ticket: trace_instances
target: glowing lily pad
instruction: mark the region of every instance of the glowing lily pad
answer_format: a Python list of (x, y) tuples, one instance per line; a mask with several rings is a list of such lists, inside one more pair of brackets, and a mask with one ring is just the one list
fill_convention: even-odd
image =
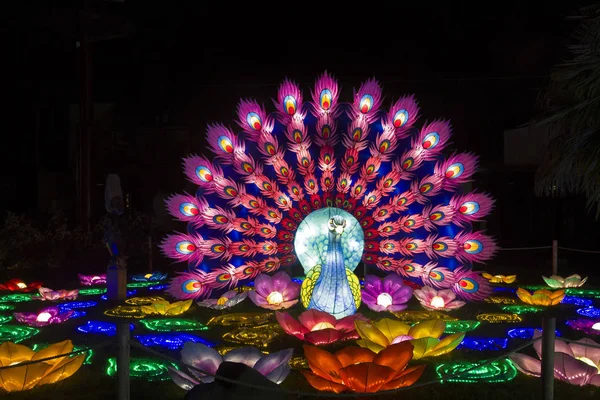
[[(468, 362), (446, 363), (439, 365), (436, 369), (437, 374), (442, 382), (477, 383), (501, 383), (513, 380), (517, 376), (517, 371), (512, 362), (508, 358), (503, 360), (495, 361), (483, 366), (469, 370), (474, 367), (483, 363), (483, 361), (476, 363)], [(445, 377), (456, 375), (468, 370), (465, 374), (450, 378)]]
[(32, 337), (38, 334), (39, 330), (35, 328), (27, 326), (23, 326), (11, 325), (4, 324), (0, 326), (0, 343), (8, 341), (15, 343), (18, 343), (22, 341)]
[[(131, 358), (130, 365), (130, 377), (136, 379), (144, 379), (148, 381), (162, 381), (171, 380), (168, 371), (168, 367), (179, 369), (176, 364), (160, 360), (145, 358)], [(117, 365), (115, 357), (108, 358), (108, 366), (105, 373), (109, 376), (114, 376), (117, 371)]]
[(471, 331), (477, 328), (481, 324), (479, 321), (463, 320), (457, 321), (446, 321), (446, 327), (444, 333), (448, 334), (452, 334), (460, 332), (466, 332)]
[(79, 295), (99, 295), (103, 294), (107, 292), (107, 289), (105, 288), (90, 288), (88, 289), (80, 289), (79, 291)]
[(0, 315), (0, 325), (4, 324), (12, 320), (13, 317), (8, 315)]
[(34, 295), (26, 294), (14, 293), (12, 294), (11, 294), (0, 296), (0, 303), (22, 302), (25, 302), (32, 301), (32, 296), (36, 296)]
[(244, 326), (261, 325), (268, 322), (273, 319), (275, 313), (267, 312), (265, 313), (239, 313), (225, 314), (211, 318), (206, 325), (210, 326), (212, 325), (229, 326)]
[(194, 320), (184, 319), (154, 319), (150, 320), (142, 320), (140, 321), (147, 329), (155, 331), (189, 331), (206, 330), (209, 328), (207, 326), (199, 322)]

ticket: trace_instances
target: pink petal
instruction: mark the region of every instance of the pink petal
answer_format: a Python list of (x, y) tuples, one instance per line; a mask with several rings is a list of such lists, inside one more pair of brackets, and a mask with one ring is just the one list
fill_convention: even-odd
[(293, 355), (293, 349), (286, 349), (261, 357), (254, 366), (254, 369), (261, 373), (262, 375), (266, 376), (268, 375), (281, 365), (288, 364), (290, 360)]
[(263, 357), (263, 353), (255, 347), (244, 347), (242, 348), (237, 348), (230, 351), (223, 356), (223, 360), (230, 362), (241, 363), (246, 365), (252, 369), (258, 361)]
[(290, 281), (290, 282), (285, 289), (281, 292), (284, 299), (287, 300), (291, 300), (298, 299), (300, 293), (301, 287), (301, 285), (297, 283)]
[(190, 376), (170, 366), (167, 366), (169, 375), (175, 384), (176, 384), (183, 389), (188, 391), (192, 389), (192, 388), (201, 383)]
[[(568, 355), (574, 357), (573, 351), (569, 345), (559, 339), (555, 339), (555, 346), (554, 351), (559, 353), (563, 353)], [(540, 359), (542, 358), (542, 340), (537, 340), (533, 345), (535, 351)], [(533, 339), (540, 337), (543, 331), (535, 329)]]
[(393, 274), (389, 274), (383, 279), (383, 283), (382, 292), (391, 293), (393, 293), (397, 291), (403, 287), (405, 287), (403, 280), (399, 275)]
[(362, 314), (358, 313), (357, 314), (351, 315), (343, 318), (339, 320), (334, 324), (335, 328), (335, 329), (343, 331), (353, 331), (356, 329), (355, 326), (355, 320), (360, 320), (367, 321), (367, 320)]
[(304, 334), (308, 332), (308, 329), (306, 328), (292, 317), (289, 313), (285, 312), (276, 312), (276, 317), (282, 329), (288, 334), (295, 336), (300, 339), (304, 339)]
[(376, 297), (382, 292), (383, 288), (382, 280), (378, 277), (374, 275), (366, 275), (364, 279), (363, 291), (371, 294), (372, 296)]
[(398, 305), (392, 304), (386, 309), (393, 312), (396, 312), (404, 310), (407, 308), (407, 304), (396, 304)]
[(252, 302), (256, 305), (260, 307), (264, 307), (269, 305), (265, 297), (255, 291), (248, 291), (248, 296)]
[(515, 353), (509, 356), (509, 357), (513, 362), (518, 370), (525, 374), (536, 377), (541, 377), (541, 362), (535, 358), (519, 353)]
[(283, 271), (280, 271), (272, 276), (271, 279), (273, 287), (272, 291), (276, 291), (282, 293), (286, 290), (287, 286), (291, 283), (293, 283), (289, 275)]
[(589, 347), (584, 345), (586, 344), (594, 346), (600, 346), (600, 344), (588, 338), (584, 338), (574, 343), (569, 344), (569, 346), (572, 351), (574, 358), (585, 357), (593, 361), (596, 365), (600, 364), (600, 348)]
[(444, 300), (445, 304), (451, 303), (452, 301), (456, 299), (456, 295), (451, 290), (447, 289), (445, 290), (440, 290), (437, 294), (437, 296), (441, 297)]
[(328, 323), (335, 327), (336, 321), (335, 317), (325, 312), (320, 311), (318, 310), (312, 309), (304, 312), (299, 315), (298, 319), (301, 324), (305, 326), (308, 330), (312, 330), (315, 325), (319, 323), (324, 322)]
[(265, 274), (260, 274), (255, 277), (254, 285), (255, 291), (262, 296), (266, 298), (270, 293), (274, 291), (273, 286), (272, 278)]
[[(210, 374), (215, 374), (220, 365), (223, 361), (223, 359), (217, 351), (201, 343), (186, 342), (181, 352), (181, 361), (185, 364), (195, 367)], [(214, 381), (214, 377), (210, 376), (205, 376), (200, 372), (193, 370), (189, 370), (196, 378), (201, 380), (205, 383)]]
[(309, 332), (304, 335), (304, 339), (308, 342), (315, 345), (320, 345), (329, 344), (335, 342), (339, 340), (343, 337), (343, 333), (334, 329), (325, 329)]
[(582, 386), (588, 383), (594, 375), (597, 375), (598, 371), (597, 369), (564, 353), (555, 353), (555, 365), (554, 367), (555, 377), (560, 380), (576, 385)]

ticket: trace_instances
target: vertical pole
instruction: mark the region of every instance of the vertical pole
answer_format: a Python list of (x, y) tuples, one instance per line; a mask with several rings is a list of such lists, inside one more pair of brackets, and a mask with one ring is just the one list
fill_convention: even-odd
[(130, 381), (129, 377), (130, 371), (130, 328), (129, 323), (126, 319), (117, 323), (117, 337), (118, 343), (117, 366), (117, 400), (130, 400)]
[(148, 235), (148, 273), (152, 273), (153, 266), (152, 241), (152, 236), (150, 235)]
[(542, 376), (542, 400), (554, 400), (554, 358), (555, 340), (556, 318), (552, 316), (543, 316), (542, 351), (542, 368), (541, 372)]
[(552, 244), (552, 275), (558, 275), (558, 241), (553, 239)]
[(365, 263), (363, 263), (363, 269), (364, 275), (363, 273), (363, 278), (367, 276), (368, 270), (367, 264)]

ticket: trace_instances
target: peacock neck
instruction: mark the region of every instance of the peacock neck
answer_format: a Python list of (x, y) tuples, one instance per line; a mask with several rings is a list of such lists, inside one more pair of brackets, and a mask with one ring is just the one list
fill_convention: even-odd
[(339, 318), (356, 313), (356, 308), (353, 295), (347, 278), (343, 253), (342, 242), (342, 236), (330, 231), (328, 247), (324, 264), (323, 262), (321, 273), (315, 285), (312, 296), (309, 308), (315, 308), (333, 315), (337, 318)]

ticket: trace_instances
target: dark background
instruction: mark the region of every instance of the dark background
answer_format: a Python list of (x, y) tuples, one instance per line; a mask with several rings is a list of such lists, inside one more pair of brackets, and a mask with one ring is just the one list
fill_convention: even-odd
[[(256, 2), (216, 5), (205, 2), (130, 1), (118, 2), (104, 1), (31, 3), (6, 16), (4, 60), (11, 71), (4, 76), (7, 106), (0, 148), (0, 212), (10, 211), (30, 216), (35, 226), (41, 226), (59, 210), (70, 228), (77, 223), (78, 136), (79, 106), (83, 86), (81, 33), (89, 33), (94, 120), (91, 129), (91, 220), (93, 226), (105, 214), (103, 183), (108, 172), (119, 172), (124, 192), (128, 195), (128, 210), (151, 219), (142, 230), (156, 236), (175, 227), (162, 210), (162, 196), (189, 188), (181, 172), (180, 159), (191, 152), (203, 153), (205, 125), (211, 121), (233, 122), (238, 99), (250, 96), (268, 104), (284, 76), (294, 79), (306, 90), (325, 69), (334, 74), (343, 86), (342, 99), (348, 99), (352, 88), (370, 76), (378, 77), (388, 98), (414, 93), (419, 101), (424, 119), (450, 118), (455, 129), (451, 148), (478, 153), (482, 165), (473, 187), (491, 192), (498, 202), (485, 227), (504, 247), (547, 246), (555, 238), (564, 246), (600, 250), (599, 226), (580, 198), (535, 198), (532, 188), (536, 164), (505, 164), (504, 132), (522, 126), (539, 114), (536, 101), (553, 66), (568, 57), (567, 47), (578, 22), (566, 19), (589, 2), (536, 2), (508, 1), (490, 4), (470, 2), (422, 2), (308, 3), (260, 5)], [(531, 264), (547, 263), (550, 253), (516, 254), (515, 259), (531, 258)], [(516, 261), (504, 252), (493, 265), (510, 266)], [(527, 146), (534, 148), (544, 145), (532, 140)]]

